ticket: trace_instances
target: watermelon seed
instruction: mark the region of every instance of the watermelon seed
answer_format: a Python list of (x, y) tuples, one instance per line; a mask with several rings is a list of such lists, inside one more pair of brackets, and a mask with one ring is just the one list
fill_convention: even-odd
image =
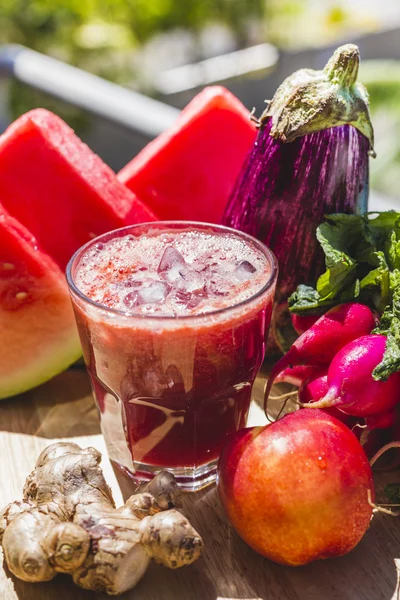
[(28, 296), (27, 292), (20, 291), (22, 292), (18, 292), (15, 296), (16, 299), (20, 301), (25, 300)]
[(3, 262), (5, 263), (2, 263), (2, 269), (6, 271), (11, 271), (15, 269), (15, 265), (11, 263), (7, 262)]

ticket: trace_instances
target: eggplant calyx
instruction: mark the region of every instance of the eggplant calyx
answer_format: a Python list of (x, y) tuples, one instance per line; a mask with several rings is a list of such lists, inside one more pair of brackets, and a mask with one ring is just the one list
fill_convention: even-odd
[(311, 133), (346, 124), (354, 126), (370, 141), (370, 155), (375, 156), (373, 148), (374, 135), (368, 108), (368, 94), (364, 86), (357, 80), (360, 57), (358, 47), (352, 44), (346, 44), (336, 49), (323, 70), (301, 69), (285, 79), (264, 111), (260, 119), (261, 128), (272, 118), (271, 136), (283, 142), (291, 142), (297, 138)]

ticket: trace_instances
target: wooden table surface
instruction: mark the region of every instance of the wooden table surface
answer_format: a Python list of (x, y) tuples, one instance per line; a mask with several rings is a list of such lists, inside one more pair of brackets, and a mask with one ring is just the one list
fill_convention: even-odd
[[(215, 487), (211, 486), (198, 494), (185, 494), (183, 510), (204, 538), (205, 546), (204, 556), (194, 564), (176, 571), (152, 564), (137, 587), (120, 597), (126, 600), (307, 600), (388, 600), (400, 597), (398, 582), (398, 568), (400, 564), (400, 520), (381, 514), (375, 515), (371, 526), (361, 542), (353, 552), (342, 558), (317, 562), (301, 568), (286, 568), (275, 564), (254, 553), (235, 533), (224, 516)], [(25, 478), (31, 470), (40, 451), (47, 445), (59, 439), (73, 440), (83, 446), (93, 445), (103, 452), (103, 466), (107, 480), (111, 484), (116, 502), (120, 503), (132, 493), (132, 483), (114, 472), (108, 460), (86, 374), (83, 370), (70, 370), (40, 388), (0, 404), (0, 508), (15, 499), (20, 498)], [(0, 565), (0, 600), (104, 600), (107, 596), (84, 591), (76, 587), (68, 576), (58, 576), (51, 582), (39, 584), (27, 584), (16, 579)], [(263, 423), (263, 413), (256, 403), (252, 405), (251, 423)], [(262, 382), (258, 380), (254, 392), (256, 398), (261, 396)], [(399, 471), (390, 474), (391, 480), (400, 480)]]

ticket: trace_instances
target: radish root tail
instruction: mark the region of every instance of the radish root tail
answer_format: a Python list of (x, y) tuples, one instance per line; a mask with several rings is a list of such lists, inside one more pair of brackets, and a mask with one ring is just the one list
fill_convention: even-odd
[(378, 504), (380, 505), (375, 504), (372, 500), (371, 490), (369, 488), (367, 491), (368, 497), (368, 501), (369, 505), (373, 508), (374, 512), (379, 512), (385, 514), (387, 514), (394, 517), (399, 517), (400, 515), (400, 511), (395, 511), (384, 508), (388, 506), (399, 507), (400, 505), (400, 504)]
[(286, 400), (298, 394), (298, 390), (293, 390), (293, 391), (283, 394), (275, 396), (270, 395), (269, 398), (269, 400), (278, 401), (282, 400)]
[(379, 458), (387, 451), (394, 448), (400, 448), (400, 441), (394, 441), (396, 442), (391, 442), (385, 445), (377, 451), (373, 457), (371, 458), (370, 462), (371, 468)]
[(264, 394), (264, 411), (266, 416), (268, 420), (270, 420), (268, 416), (268, 402), (270, 395), (272, 386), (277, 376), (286, 368), (290, 366), (292, 362), (292, 356), (290, 352), (289, 352), (281, 358), (273, 367), (266, 383)]

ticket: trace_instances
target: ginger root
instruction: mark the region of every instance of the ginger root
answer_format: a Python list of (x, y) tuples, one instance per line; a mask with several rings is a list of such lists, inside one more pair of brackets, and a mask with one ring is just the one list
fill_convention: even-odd
[(82, 449), (74, 443), (56, 443), (48, 447), (40, 454), (34, 470), (28, 477), (24, 486), (22, 502), (10, 503), (0, 514), (0, 540), (8, 568), (16, 577), (29, 582), (49, 581), (58, 573), (70, 573), (76, 584), (86, 589), (118, 595), (133, 587), (144, 574), (151, 559), (170, 568), (177, 568), (194, 562), (201, 554), (203, 546), (202, 539), (183, 514), (173, 508), (179, 503), (179, 494), (174, 476), (163, 470), (148, 484), (144, 486), (121, 507), (116, 510), (110, 489), (105, 480), (100, 466), (101, 454), (93, 448)]

